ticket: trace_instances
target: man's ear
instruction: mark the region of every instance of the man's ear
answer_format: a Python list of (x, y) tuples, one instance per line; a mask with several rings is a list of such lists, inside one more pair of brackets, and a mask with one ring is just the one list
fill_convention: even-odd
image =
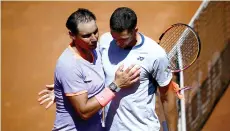
[(69, 35), (72, 40), (75, 40), (76, 38), (76, 36), (70, 31), (69, 30)]
[(138, 32), (138, 27), (135, 27), (135, 32)]

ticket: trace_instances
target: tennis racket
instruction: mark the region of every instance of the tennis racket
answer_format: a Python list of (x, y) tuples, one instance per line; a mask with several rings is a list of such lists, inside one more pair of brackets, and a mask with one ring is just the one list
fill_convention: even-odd
[[(188, 68), (196, 61), (200, 54), (201, 48), (201, 44), (200, 39), (198, 35), (194, 30), (193, 28), (186, 24), (180, 23), (179, 23), (171, 25), (164, 33), (163, 32), (159, 39), (159, 45), (164, 48), (167, 54), (169, 61), (170, 64), (169, 67), (173, 73), (179, 72), (187, 69)], [(180, 90), (187, 90), (192, 88), (190, 87), (184, 87), (184, 88)]]

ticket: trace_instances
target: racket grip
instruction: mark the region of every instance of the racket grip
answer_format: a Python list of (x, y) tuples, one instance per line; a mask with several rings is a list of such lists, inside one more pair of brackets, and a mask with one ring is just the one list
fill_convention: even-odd
[(192, 89), (192, 87), (187, 86), (182, 88), (181, 87), (180, 91), (185, 90), (183, 91), (187, 90)]
[(103, 107), (102, 110), (102, 127), (105, 127), (105, 107)]

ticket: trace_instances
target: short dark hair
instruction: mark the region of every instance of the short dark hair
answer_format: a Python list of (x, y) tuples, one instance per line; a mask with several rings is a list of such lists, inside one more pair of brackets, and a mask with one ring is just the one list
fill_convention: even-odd
[(125, 30), (131, 31), (136, 28), (137, 22), (137, 17), (135, 12), (131, 9), (127, 7), (120, 7), (115, 10), (110, 18), (110, 28), (112, 31), (119, 32), (119, 33), (124, 31)]
[(78, 9), (78, 10), (74, 12), (69, 16), (67, 21), (66, 23), (66, 27), (74, 34), (78, 34), (79, 30), (78, 32), (78, 24), (81, 23), (86, 23), (92, 21), (90, 20), (95, 20), (96, 22), (96, 17), (92, 12), (87, 9), (81, 8)]

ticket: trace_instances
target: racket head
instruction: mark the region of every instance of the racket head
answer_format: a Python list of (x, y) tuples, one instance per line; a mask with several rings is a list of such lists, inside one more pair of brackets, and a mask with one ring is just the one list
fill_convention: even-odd
[(200, 39), (198, 35), (194, 30), (193, 28), (186, 24), (180, 23), (179, 23), (171, 25), (159, 38), (159, 40), (158, 44), (165, 49), (166, 52), (170, 63), (169, 68), (170, 68), (172, 72), (179, 72), (185, 70), (192, 65), (196, 61), (200, 54), (201, 48), (201, 44)]

